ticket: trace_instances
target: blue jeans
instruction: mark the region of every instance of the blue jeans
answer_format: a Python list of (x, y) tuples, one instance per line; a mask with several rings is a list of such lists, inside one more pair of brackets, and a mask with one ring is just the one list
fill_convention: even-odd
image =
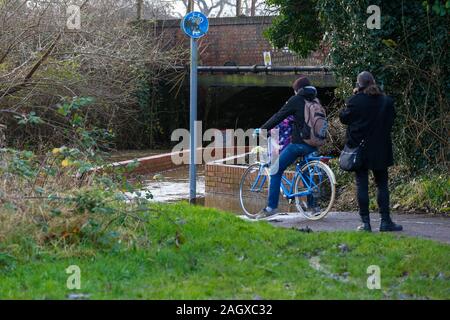
[(295, 161), (299, 157), (304, 156), (313, 152), (317, 150), (317, 148), (306, 144), (293, 144), (291, 143), (282, 151), (279, 157), (273, 166), (276, 170), (278, 166), (277, 172), (270, 172), (271, 177), (269, 189), (268, 207), (274, 209), (278, 207), (281, 178), (285, 169)]

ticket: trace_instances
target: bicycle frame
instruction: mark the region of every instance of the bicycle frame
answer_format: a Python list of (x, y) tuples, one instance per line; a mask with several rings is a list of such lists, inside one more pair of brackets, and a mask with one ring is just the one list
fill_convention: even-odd
[[(301, 168), (311, 162), (316, 161), (321, 161), (326, 162), (333, 158), (326, 156), (319, 156), (314, 152), (303, 157), (303, 161), (297, 162), (295, 173), (291, 181), (283, 174), (281, 178), (281, 182), (280, 187), (283, 194), (287, 199), (291, 199), (297, 197), (301, 197), (311, 195), (313, 191), (315, 186), (315, 182), (313, 181), (311, 171), (308, 177), (304, 176), (301, 171)], [(261, 163), (258, 175), (251, 187), (251, 191), (255, 191), (263, 186), (267, 178), (267, 176), (261, 172), (264, 172), (264, 167), (270, 166), (272, 155), (272, 144), (269, 137), (268, 140), (268, 163)], [(306, 191), (295, 193), (294, 192), (295, 183), (298, 177), (299, 175), (302, 180), (303, 185), (306, 187)]]
[[(297, 163), (295, 173), (292, 180), (288, 179), (283, 173), (281, 180), (282, 184), (280, 185), (283, 194), (287, 199), (291, 199), (297, 197), (301, 197), (311, 195), (313, 191), (316, 186), (316, 182), (312, 178), (314, 173), (315, 172), (311, 173), (311, 169), (313, 170), (316, 168), (310, 168), (310, 174), (306, 177), (302, 174), (301, 169), (303, 166), (313, 161), (320, 161), (325, 158), (330, 158), (328, 157), (315, 156), (314, 153), (305, 156), (303, 160)], [(306, 188), (306, 191), (295, 193), (294, 192), (295, 183), (300, 175), (303, 184)], [(287, 189), (286, 185), (290, 186)]]

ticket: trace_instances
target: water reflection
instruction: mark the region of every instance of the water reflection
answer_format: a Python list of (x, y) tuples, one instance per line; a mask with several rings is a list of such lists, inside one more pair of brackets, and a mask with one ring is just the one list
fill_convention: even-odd
[[(143, 182), (145, 187), (140, 191), (142, 196), (149, 192), (151, 193), (153, 197), (152, 201), (163, 202), (170, 202), (189, 199), (189, 169), (187, 165), (179, 168), (162, 172), (148, 176)], [(205, 191), (204, 166), (197, 166), (197, 197), (201, 198), (204, 197)], [(131, 194), (127, 194), (127, 196), (134, 197), (139, 196), (138, 192)]]
[[(149, 175), (143, 182), (145, 187), (139, 193), (127, 193), (127, 197), (133, 198), (139, 196), (144, 198), (149, 191), (153, 197), (150, 201), (165, 202), (171, 202), (185, 200), (189, 199), (189, 166), (183, 166), (178, 168), (166, 171), (156, 174)], [(207, 207), (215, 208), (235, 213), (241, 215), (243, 214), (240, 204), (238, 194), (205, 194), (205, 185), (204, 166), (200, 164), (197, 168), (197, 204), (203, 205)], [(293, 204), (289, 205), (286, 200), (280, 196), (280, 210), (286, 212), (296, 211)], [(261, 203), (256, 202), (254, 206), (261, 207)]]

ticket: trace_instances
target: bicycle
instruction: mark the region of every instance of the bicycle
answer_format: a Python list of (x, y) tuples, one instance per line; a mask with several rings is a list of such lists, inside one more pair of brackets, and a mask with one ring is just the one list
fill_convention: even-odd
[[(291, 179), (286, 178), (286, 172), (282, 175), (280, 190), (281, 196), (288, 200), (290, 205), (295, 200), (295, 205), (298, 211), (306, 218), (312, 220), (318, 220), (326, 216), (334, 203), (336, 190), (336, 180), (333, 172), (330, 167), (326, 164), (332, 157), (326, 156), (319, 156), (314, 152), (305, 156), (295, 164), (296, 168)], [(258, 212), (266, 207), (269, 189), (270, 179), (269, 169), (271, 161), (271, 142), (268, 138), (268, 161), (258, 161), (247, 168), (241, 177), (239, 192), (240, 204), (246, 216), (250, 218), (255, 218)]]

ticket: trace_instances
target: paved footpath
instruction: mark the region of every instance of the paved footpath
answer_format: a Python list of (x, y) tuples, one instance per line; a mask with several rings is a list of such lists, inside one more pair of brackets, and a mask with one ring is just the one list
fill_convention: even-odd
[[(440, 216), (434, 216), (423, 214), (394, 214), (392, 217), (393, 221), (402, 225), (404, 229), (403, 231), (394, 233), (405, 235), (430, 239), (450, 244), (450, 217)], [(312, 221), (298, 215), (290, 215), (280, 214), (272, 218), (267, 220), (275, 226), (300, 229), (310, 229), (313, 231), (334, 231), (355, 230), (360, 223), (359, 214), (350, 212), (331, 212), (324, 218), (317, 221)], [(373, 232), (379, 232), (380, 216), (374, 212), (371, 216), (371, 223)]]

